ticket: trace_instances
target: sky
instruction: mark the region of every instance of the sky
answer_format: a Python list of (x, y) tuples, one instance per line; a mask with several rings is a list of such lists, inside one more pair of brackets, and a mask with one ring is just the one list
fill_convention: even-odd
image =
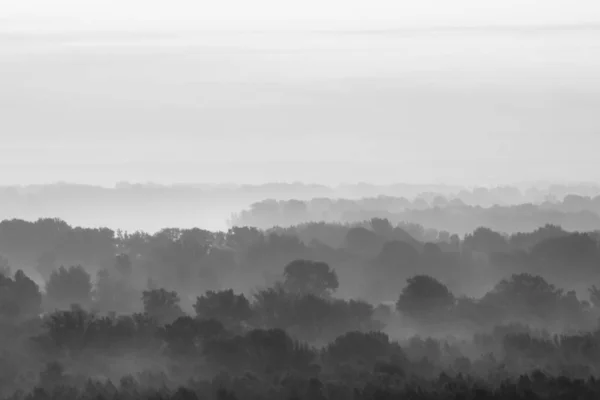
[[(0, 184), (25, 184), (64, 181), (110, 186), (119, 181), (172, 183), (193, 182), (262, 183), (272, 181), (300, 181), (333, 184), (356, 181), (470, 184), (509, 183), (524, 180), (591, 181), (600, 179), (600, 120), (596, 116), (600, 103), (600, 9), (597, 1), (527, 0), (386, 1), (328, 0), (289, 1), (87, 0), (0, 0)], [(442, 27), (475, 27), (479, 29), (446, 30)]]
[(301, 1), (279, 0), (168, 0), (2, 0), (2, 15), (15, 26), (25, 27), (28, 23), (40, 27), (42, 23), (60, 25), (64, 28), (74, 27), (103, 28), (148, 26), (152, 28), (163, 27), (199, 26), (224, 27), (257, 26), (262, 29), (268, 26), (288, 27), (294, 25), (305, 27), (312, 25), (325, 24), (329, 26), (368, 26), (373, 27), (407, 25), (468, 25), (558, 23), (599, 23), (600, 7), (595, 0), (419, 0), (305, 0)]

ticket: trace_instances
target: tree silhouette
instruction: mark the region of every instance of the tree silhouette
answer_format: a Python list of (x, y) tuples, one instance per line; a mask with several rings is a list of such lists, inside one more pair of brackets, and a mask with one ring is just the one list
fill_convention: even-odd
[(66, 309), (75, 304), (85, 307), (90, 306), (92, 301), (92, 284), (90, 274), (81, 266), (71, 266), (68, 269), (62, 266), (59, 269), (52, 272), (46, 286), (46, 297), (51, 308)]
[(508, 241), (504, 236), (497, 232), (495, 232), (488, 228), (483, 227), (479, 227), (471, 234), (465, 236), (464, 243), (464, 247), (474, 251), (487, 253), (502, 252), (506, 252), (508, 249)]
[[(354, 331), (350, 331), (338, 337), (324, 349), (324, 355), (328, 361), (337, 364), (351, 362), (363, 362), (369, 365), (374, 365), (377, 359), (391, 354), (391, 344), (387, 334), (380, 332), (371, 332), (365, 333)], [(401, 352), (398, 347), (398, 352)]]
[(180, 299), (178, 294), (174, 291), (168, 291), (163, 288), (157, 289), (145, 290), (142, 294), (142, 299), (145, 313), (156, 320), (159, 324), (166, 324), (171, 322), (184, 315), (184, 314), (180, 306)]
[(497, 306), (499, 312), (519, 318), (527, 318), (528, 321), (534, 318), (540, 318), (547, 321), (557, 316), (560, 302), (564, 292), (548, 282), (540, 276), (523, 273), (520, 274), (513, 274), (509, 279), (505, 279), (501, 281), (489, 292), (481, 299), (482, 303), (487, 304), (493, 304)]
[(202, 296), (197, 298), (194, 308), (198, 317), (206, 319), (217, 319), (229, 325), (234, 323), (238, 323), (249, 320), (252, 315), (252, 310), (249, 302), (243, 294), (237, 295), (231, 289), (222, 291), (208, 291)]
[(328, 297), (338, 288), (339, 284), (336, 272), (332, 269), (326, 263), (306, 260), (295, 260), (288, 264), (284, 270), (284, 279), (283, 286), (285, 290), (291, 293), (302, 294), (311, 294), (321, 297)]
[(18, 318), (23, 319), (30, 318), (38, 315), (41, 309), (42, 300), (42, 296), (36, 283), (30, 279), (19, 269), (13, 278), (0, 274), (0, 315), (5, 318), (14, 319)]
[(426, 275), (418, 275), (408, 279), (405, 288), (403, 289), (397, 302), (397, 309), (404, 314), (418, 320), (425, 321), (448, 313), (455, 304), (455, 300), (454, 296), (445, 285), (434, 278)]
[(375, 233), (380, 236), (390, 241), (393, 237), (394, 233), (394, 229), (392, 225), (388, 219), (377, 218), (373, 218), (370, 222), (372, 228)]
[(18, 270), (13, 277), (14, 283), (15, 296), (19, 304), (21, 316), (31, 318), (40, 314), (42, 305), (42, 295), (37, 284), (26, 275), (22, 270)]

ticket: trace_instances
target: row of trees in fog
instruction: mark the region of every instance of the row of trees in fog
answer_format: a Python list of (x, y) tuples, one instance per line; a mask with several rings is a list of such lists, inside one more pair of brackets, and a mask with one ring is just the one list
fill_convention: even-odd
[[(548, 225), (531, 232), (506, 235), (487, 228), (479, 228), (462, 237), (446, 231), (433, 231), (414, 224), (393, 225), (390, 221), (377, 218), (357, 224), (312, 223), (266, 231), (248, 227), (235, 227), (226, 232), (212, 232), (200, 229), (165, 229), (154, 234), (117, 232), (107, 229), (91, 229), (71, 227), (63, 221), (48, 219), (29, 222), (18, 220), (0, 222), (0, 253), (4, 260), (2, 268), (20, 269), (41, 286), (54, 282), (73, 267), (82, 266), (82, 272), (72, 278), (76, 282), (91, 280), (83, 292), (90, 293), (92, 282), (98, 293), (113, 292), (118, 304), (133, 304), (126, 295), (131, 286), (139, 293), (150, 285), (178, 291), (185, 307), (190, 310), (198, 291), (232, 289), (245, 294), (281, 279), (283, 266), (300, 259), (324, 262), (337, 272), (339, 283), (338, 298), (359, 297), (375, 303), (394, 299), (408, 278), (417, 275), (429, 275), (441, 281), (457, 294), (481, 297), (498, 282), (514, 274), (525, 273), (542, 276), (550, 283), (557, 283), (586, 297), (588, 287), (600, 280), (597, 269), (600, 258), (597, 233), (568, 232), (557, 226)], [(50, 285), (47, 290), (65, 294), (61, 287)], [(70, 304), (67, 297), (60, 304)]]
[[(295, 214), (283, 217), (272, 215), (263, 220), (252, 212), (244, 212), (233, 218), (232, 225), (268, 228), (274, 225), (287, 225), (310, 221), (351, 222), (378, 217), (390, 218), (394, 224), (403, 220), (420, 223), (430, 228), (453, 231), (462, 235), (480, 226), (510, 232), (533, 230), (541, 224), (550, 223), (561, 225), (569, 230), (590, 231), (589, 217), (578, 218), (569, 214), (578, 211), (598, 212), (598, 198), (600, 187), (596, 185), (552, 185), (545, 187), (514, 187), (510, 186), (465, 188), (460, 186), (395, 184), (391, 185), (352, 184), (333, 187), (298, 183), (273, 183), (261, 185), (170, 185), (121, 183), (112, 188), (61, 183), (48, 185), (0, 187), (0, 219), (11, 218), (32, 219), (42, 217), (58, 217), (79, 225), (90, 226), (106, 226), (116, 229), (155, 231), (167, 226), (190, 227), (200, 226), (212, 229), (224, 229), (232, 211), (245, 210), (254, 203), (267, 199), (284, 200), (295, 199), (308, 202), (308, 217)], [(438, 206), (444, 208), (449, 204), (458, 205), (463, 203), (473, 209), (464, 208), (462, 217), (465, 221), (437, 219), (430, 209)], [(527, 216), (528, 210), (515, 211), (509, 207), (531, 203), (545, 212), (539, 213), (533, 219)], [(489, 208), (498, 205), (507, 208), (490, 214), (482, 211), (477, 207)], [(505, 217), (516, 216), (510, 224), (501, 224)], [(443, 212), (444, 218), (451, 218), (452, 213)], [(397, 215), (409, 209), (414, 212)], [(500, 211), (504, 216), (495, 216)]]
[[(132, 281), (132, 265), (127, 256), (120, 254), (111, 270), (102, 270), (94, 283), (91, 276), (82, 266), (62, 267), (52, 273), (42, 289), (20, 269), (13, 275), (0, 275), (2, 293), (0, 315), (5, 321), (20, 321), (36, 317), (41, 313), (68, 309), (73, 306), (104, 315), (118, 315), (141, 312), (154, 318), (160, 323), (169, 323), (191, 310), (203, 318), (225, 318), (229, 324), (244, 324), (257, 327), (276, 327), (289, 331), (298, 330), (298, 337), (308, 341), (332, 337), (348, 330), (373, 330), (397, 313), (408, 321), (432, 332), (442, 328), (447, 331), (466, 327), (477, 330), (508, 322), (520, 322), (561, 331), (593, 328), (600, 314), (600, 291), (592, 284), (588, 289), (588, 300), (580, 299), (575, 291), (563, 290), (547, 282), (543, 277), (526, 273), (514, 274), (496, 283), (491, 290), (480, 297), (472, 297), (454, 293), (442, 282), (430, 275), (420, 274), (411, 276), (397, 286), (392, 307), (389, 302), (371, 304), (364, 300), (353, 299), (345, 300), (335, 297), (340, 284), (337, 272), (326, 263), (300, 259), (292, 261), (283, 269), (282, 278), (269, 286), (255, 289), (249, 299), (242, 293), (236, 294), (232, 289), (208, 290), (201, 296), (196, 295), (189, 308), (184, 305), (178, 292), (158, 285), (150, 279), (145, 287)], [(338, 329), (328, 333), (323, 326), (337, 321)]]
[(454, 199), (467, 204), (487, 207), (495, 204), (510, 205), (560, 200), (570, 197), (591, 199), (600, 195), (600, 185), (582, 184), (518, 187), (509, 185), (490, 187), (478, 187), (468, 188), (455, 185), (423, 184), (405, 184), (377, 185), (364, 183), (354, 184), (344, 184), (333, 187), (318, 184), (290, 183), (269, 183), (260, 185), (198, 184), (165, 185), (157, 184), (133, 184), (124, 182), (118, 184), (113, 188), (62, 183), (47, 185), (17, 186), (8, 186), (0, 187), (0, 205), (11, 210), (24, 200), (34, 203), (54, 204), (59, 199), (64, 200), (68, 196), (88, 199), (99, 198), (110, 203), (117, 202), (139, 201), (146, 197), (159, 197), (162, 201), (176, 196), (182, 201), (191, 199), (213, 201), (217, 198), (241, 198), (252, 201), (258, 201), (268, 198), (284, 199), (295, 198), (304, 200), (314, 198), (362, 198), (382, 195), (388, 197), (421, 199), (430, 204), (440, 197), (449, 201)]
[(600, 196), (590, 197), (575, 195), (568, 195), (561, 201), (548, 200), (540, 203), (502, 205), (492, 204), (487, 207), (476, 205), (470, 205), (457, 198), (448, 198), (440, 195), (430, 196), (423, 195), (412, 200), (406, 198), (381, 196), (373, 198), (363, 198), (359, 200), (345, 199), (316, 198), (311, 200), (264, 200), (253, 204), (247, 209), (232, 215), (230, 222), (232, 226), (253, 226), (264, 229), (279, 226), (286, 227), (316, 221), (355, 223), (373, 218), (385, 218), (395, 223), (412, 223), (426, 226), (431, 229), (454, 232), (462, 235), (482, 226), (503, 232), (515, 233), (533, 230), (545, 224), (561, 225), (566, 229), (576, 231), (591, 231), (600, 228)]

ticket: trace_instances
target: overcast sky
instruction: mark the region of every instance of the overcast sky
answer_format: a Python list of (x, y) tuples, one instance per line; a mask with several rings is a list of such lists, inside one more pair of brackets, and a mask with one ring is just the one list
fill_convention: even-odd
[(144, 24), (148, 26), (181, 26), (182, 22), (190, 25), (233, 26), (248, 24), (263, 27), (268, 23), (285, 27), (295, 22), (305, 27), (310, 24), (343, 24), (379, 26), (383, 23), (391, 26), (404, 25), (481, 25), (496, 24), (579, 23), (600, 22), (600, 6), (596, 0), (388, 0), (306, 0), (300, 1), (278, 0), (58, 0), (2, 0), (2, 15), (16, 25), (34, 23), (57, 21), (65, 27), (71, 26), (132, 26), (136, 24)]
[[(0, 0), (0, 151), (0, 184), (65, 181), (109, 185), (122, 180), (168, 182), (255, 182), (300, 180), (331, 184), (361, 180), (382, 183), (395, 181), (482, 184), (529, 180), (600, 180), (600, 117), (600, 29), (600, 5), (590, 0), (457, 0), (399, 1), (313, 0), (298, 2), (275, 0), (245, 1), (139, 0)], [(520, 26), (572, 25), (567, 31), (553, 27), (538, 31), (502, 30), (403, 32), (403, 28)], [(276, 33), (217, 33), (189, 32), (190, 28), (232, 29), (293, 28), (298, 32)], [(360, 29), (400, 29), (379, 34), (311, 33), (307, 29)], [(121, 31), (126, 28), (145, 35), (84, 36), (80, 30)], [(148, 33), (167, 28), (178, 34), (158, 37)], [(34, 38), (14, 35), (24, 31), (41, 33)], [(50, 31), (71, 31), (65, 36), (46, 35)]]
[(232, 24), (277, 22), (286, 27), (291, 20), (304, 23), (327, 22), (377, 24), (387, 22), (391, 24), (460, 25), (555, 23), (572, 23), (599, 22), (600, 8), (596, 0), (436, 0), (305, 0), (301, 1), (277, 0), (112, 0), (2, 0), (2, 13), (6, 19), (25, 22), (38, 20), (70, 20), (74, 23), (93, 23), (99, 26), (107, 26), (112, 23), (128, 26), (139, 23), (180, 26), (182, 20), (197, 26), (200, 21), (205, 24), (212, 20), (214, 25), (223, 26), (224, 21)]

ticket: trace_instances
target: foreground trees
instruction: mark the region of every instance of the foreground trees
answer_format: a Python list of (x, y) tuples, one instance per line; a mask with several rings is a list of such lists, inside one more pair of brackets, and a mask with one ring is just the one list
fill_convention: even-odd
[[(52, 222), (34, 226), (49, 235), (74, 235), (83, 244), (81, 252), (65, 238), (49, 245), (40, 233), (36, 249), (47, 256), (45, 294), (21, 269), (13, 274), (8, 261), (0, 260), (0, 394), (10, 396), (17, 390), (40, 386), (28, 397), (20, 393), (11, 399), (84, 398), (241, 398), (371, 399), (404, 397), (435, 398), (507, 398), (510, 387), (517, 398), (548, 398), (560, 389), (564, 398), (594, 398), (597, 382), (585, 380), (600, 368), (600, 335), (596, 329), (600, 308), (600, 292), (593, 277), (599, 249), (593, 234), (577, 235), (551, 227), (513, 238), (485, 230), (476, 231), (465, 245), (448, 233), (437, 237), (423, 229), (419, 234), (434, 241), (425, 243), (402, 239), (406, 232), (420, 232), (418, 226), (395, 227), (380, 218), (354, 228), (321, 224), (297, 231), (265, 232), (245, 227), (215, 234), (201, 230), (165, 230), (156, 235), (138, 234), (116, 236), (113, 249), (106, 232), (90, 233)], [(344, 290), (359, 270), (366, 281), (374, 276), (386, 282), (385, 300), (395, 299), (395, 312), (375, 312), (373, 305)], [(557, 288), (562, 264), (573, 261), (572, 269), (587, 272), (590, 302), (582, 301), (574, 291)], [(470, 274), (480, 269), (499, 276), (486, 294), (468, 297), (456, 289), (457, 281), (468, 287)], [(57, 267), (65, 259), (90, 259), (91, 267)], [(262, 285), (251, 292), (242, 290), (253, 286), (243, 281), (250, 276)], [(115, 365), (125, 365), (122, 370), (133, 374), (119, 381), (121, 370), (115, 373)], [(234, 289), (218, 283), (227, 279), (242, 283)], [(546, 268), (556, 276), (549, 280), (535, 268)], [(97, 240), (103, 248), (102, 257), (94, 255)], [(90, 376), (110, 377), (111, 381), (91, 381)], [(32, 268), (42, 258), (31, 256)], [(14, 225), (26, 230), (32, 227), (25, 223)], [(514, 273), (517, 264), (525, 270)], [(13, 236), (0, 232), (7, 241)], [(411, 339), (393, 341), (394, 336)], [(354, 242), (358, 248), (344, 248)], [(2, 254), (12, 251), (6, 245)]]
[[(378, 398), (388, 389), (388, 395), (407, 395), (406, 388), (413, 384), (420, 388), (420, 398), (427, 398), (429, 387), (438, 399), (441, 392), (466, 395), (471, 384), (476, 399), (475, 381), (501, 391), (513, 379), (520, 385), (530, 385), (527, 380), (550, 380), (554, 376), (585, 379), (600, 365), (600, 334), (596, 331), (559, 336), (530, 329), (524, 325), (503, 325), (492, 328), (499, 318), (542, 318), (548, 322), (570, 315), (593, 320), (595, 316), (586, 314), (592, 306), (581, 303), (572, 292), (564, 292), (535, 275), (517, 274), (499, 282), (489, 294), (480, 299), (456, 298), (446, 285), (429, 275), (413, 275), (399, 292), (397, 304), (398, 317), (389, 316), (388, 323), (399, 317), (400, 325), (390, 325), (390, 331), (404, 327), (418, 327), (421, 333), (435, 321), (434, 333), (449, 332), (449, 328), (470, 321), (489, 323), (472, 340), (438, 339), (413, 336), (407, 340), (395, 341), (381, 330), (386, 328), (375, 315), (372, 305), (364, 301), (336, 299), (330, 294), (334, 287), (326, 277), (334, 270), (327, 265), (299, 260), (289, 268), (291, 282), (282, 282), (257, 291), (250, 299), (232, 290), (208, 291), (196, 298), (193, 317), (183, 312), (179, 293), (165, 288), (152, 287), (142, 292), (143, 313), (124, 315), (103, 315), (78, 307), (50, 313), (42, 318), (31, 316), (29, 321), (15, 319), (26, 307), (18, 308), (14, 315), (11, 307), (1, 309), (3, 322), (28, 345), (20, 349), (42, 366), (34, 384), (42, 390), (70, 399), (79, 390), (91, 391), (88, 377), (93, 373), (109, 373), (117, 361), (144, 360), (146, 371), (134, 377), (126, 377), (109, 391), (113, 397), (138, 385), (167, 397), (171, 391), (188, 396), (214, 386), (231, 388), (229, 393), (250, 400), (253, 395), (276, 399), (288, 388), (290, 396), (305, 385), (308, 398)], [(36, 284), (19, 271), (13, 278), (0, 277), (1, 304), (41, 304)], [(14, 354), (0, 354), (0, 370), (22, 369), (25, 363), (10, 362)], [(16, 390), (19, 372), (5, 382), (2, 390)], [(69, 281), (65, 277), (74, 268), (55, 273), (59, 282)], [(453, 392), (452, 382), (466, 386), (463, 391)], [(177, 388), (183, 381), (190, 391), (181, 391)], [(208, 377), (214, 380), (200, 383), (197, 376)], [(545, 371), (544, 378), (534, 371), (534, 366)], [(491, 314), (490, 309), (505, 311)]]

